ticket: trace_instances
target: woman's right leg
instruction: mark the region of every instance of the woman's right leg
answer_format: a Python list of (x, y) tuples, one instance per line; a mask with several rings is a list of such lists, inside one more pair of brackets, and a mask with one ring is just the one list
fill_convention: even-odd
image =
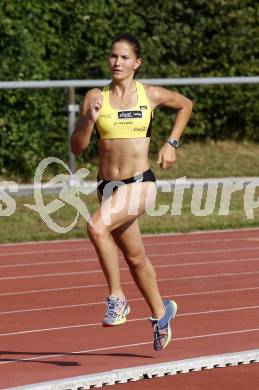
[[(138, 215), (129, 214), (128, 208), (130, 200), (135, 200), (136, 195), (133, 189), (133, 184), (129, 184), (122, 187), (108, 199), (101, 201), (101, 195), (98, 196), (101, 207), (91, 216), (92, 220), (92, 224), (87, 224), (88, 235), (92, 242), (95, 248), (102, 268), (108, 284), (110, 295), (114, 295), (121, 298), (124, 296), (121, 286), (120, 279), (120, 274), (117, 248), (112, 237), (111, 232), (119, 227), (128, 223), (134, 222)], [(154, 197), (156, 190), (154, 183), (145, 182), (147, 183), (142, 183), (134, 184), (134, 186), (141, 185), (141, 198), (139, 206), (139, 214), (142, 214), (145, 210), (146, 199), (148, 199)], [(119, 203), (120, 199), (123, 205), (118, 212), (113, 212), (116, 207)], [(118, 201), (117, 194), (120, 193), (120, 198)], [(147, 192), (149, 191), (148, 198), (147, 197)]]
[[(129, 215), (127, 203), (129, 193), (125, 195), (124, 193), (126, 202), (120, 211), (115, 213), (112, 212), (118, 202), (116, 194), (114, 194), (108, 199), (102, 203), (100, 208), (91, 216), (92, 222), (87, 225), (88, 234), (95, 248), (108, 285), (110, 295), (108, 296), (106, 306), (106, 313), (103, 322), (103, 326), (112, 326), (121, 324), (126, 321), (126, 316), (130, 313), (130, 308), (122, 290), (120, 280), (120, 271), (118, 259), (118, 254), (116, 245), (112, 237), (111, 232), (118, 227), (124, 224), (134, 220), (137, 216)], [(124, 188), (127, 189), (126, 185)]]
[[(120, 276), (120, 271), (118, 255), (118, 251), (110, 232), (108, 228), (105, 226), (103, 224), (100, 217), (100, 209), (96, 211), (92, 217), (94, 222), (94, 227), (88, 224), (87, 227), (88, 235), (91, 241), (95, 248), (99, 261), (101, 267), (108, 285), (109, 295), (112, 295), (122, 299), (124, 298), (124, 294), (121, 287)], [(100, 192), (98, 192), (98, 198), (100, 205), (102, 201), (102, 196)]]

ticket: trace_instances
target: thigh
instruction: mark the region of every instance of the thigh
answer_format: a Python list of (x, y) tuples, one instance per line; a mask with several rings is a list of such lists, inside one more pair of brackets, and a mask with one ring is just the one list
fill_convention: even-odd
[(124, 225), (129, 227), (136, 219), (140, 215), (144, 213), (146, 208), (154, 202), (156, 197), (156, 185), (152, 182), (146, 182), (142, 183), (134, 183), (121, 186), (114, 194), (107, 199), (101, 201), (99, 209), (91, 216), (93, 224), (97, 223), (105, 225), (110, 232)]

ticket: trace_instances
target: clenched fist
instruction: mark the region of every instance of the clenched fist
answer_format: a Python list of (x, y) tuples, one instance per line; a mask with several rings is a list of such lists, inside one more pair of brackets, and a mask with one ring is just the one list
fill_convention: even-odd
[(167, 143), (160, 149), (158, 157), (157, 164), (161, 166), (159, 167), (164, 170), (169, 168), (175, 164), (176, 158), (175, 154), (175, 150), (172, 146)]
[(103, 95), (101, 94), (95, 97), (90, 99), (89, 103), (89, 107), (90, 117), (92, 121), (96, 122), (96, 121), (98, 118), (103, 101)]

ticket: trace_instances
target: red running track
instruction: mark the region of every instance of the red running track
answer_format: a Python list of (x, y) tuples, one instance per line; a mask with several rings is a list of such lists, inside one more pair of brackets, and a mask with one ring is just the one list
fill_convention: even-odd
[[(145, 236), (144, 240), (147, 252), (155, 267), (162, 295), (173, 298), (178, 302), (179, 313), (174, 323), (174, 339), (165, 351), (157, 354), (152, 348), (152, 331), (147, 318), (150, 314), (146, 305), (134, 284), (123, 260), (121, 258), (122, 279), (123, 287), (131, 305), (132, 310), (126, 325), (114, 328), (102, 328), (100, 324), (104, 311), (104, 300), (107, 294), (107, 288), (94, 251), (88, 240), (46, 242), (8, 245), (0, 245), (0, 311), (0, 337), (1, 341), (0, 372), (0, 389), (4, 388), (88, 374), (115, 369), (163, 362), (208, 355), (222, 354), (259, 348), (259, 229), (231, 231)], [(188, 390), (188, 378), (192, 375), (202, 380), (215, 374), (186, 374), (186, 379), (173, 379), (185, 381), (187, 386), (176, 387)], [(246, 370), (259, 370), (256, 364)], [(161, 382), (165, 385), (169, 378), (162, 378)], [(221, 372), (230, 372), (228, 367)], [(238, 367), (235, 371), (245, 370)]]

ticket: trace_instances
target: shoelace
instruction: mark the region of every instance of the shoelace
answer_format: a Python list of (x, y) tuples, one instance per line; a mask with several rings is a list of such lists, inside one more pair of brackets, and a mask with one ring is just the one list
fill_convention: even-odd
[(120, 299), (115, 299), (117, 300), (108, 300), (107, 305), (107, 316), (109, 316), (116, 317), (116, 316), (118, 313), (120, 306)]
[(153, 325), (154, 335), (155, 340), (156, 340), (160, 341), (161, 335), (160, 330), (161, 330), (158, 322)]

